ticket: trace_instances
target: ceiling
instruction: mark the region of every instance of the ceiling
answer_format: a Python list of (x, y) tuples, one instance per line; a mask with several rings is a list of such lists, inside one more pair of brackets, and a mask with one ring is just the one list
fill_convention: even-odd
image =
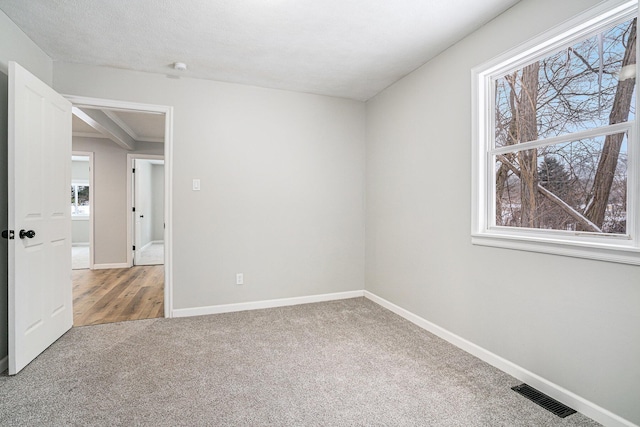
[[(156, 0), (0, 0), (0, 8), (39, 46), (54, 60), (216, 80), (363, 100), (367, 100), (519, 1), (517, 0), (201, 0), (178, 1)], [(174, 71), (172, 64), (176, 62), (185, 62), (189, 68), (183, 72)]]
[(120, 110), (78, 107), (73, 107), (72, 130), (74, 137), (107, 138), (127, 150), (134, 150), (139, 142), (164, 143), (165, 119), (164, 114)]

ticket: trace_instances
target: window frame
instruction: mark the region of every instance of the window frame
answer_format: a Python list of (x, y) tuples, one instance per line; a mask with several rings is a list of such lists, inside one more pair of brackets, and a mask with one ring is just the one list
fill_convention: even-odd
[[(583, 131), (506, 147), (494, 147), (495, 105), (493, 96), (493, 85), (495, 78), (568, 47), (615, 23), (638, 16), (638, 0), (628, 1), (613, 0), (603, 3), (519, 46), (479, 66), (472, 69), (472, 217), (471, 238), (472, 244), (569, 256), (640, 265), (640, 156), (638, 96), (640, 66), (636, 65), (636, 116), (633, 121), (611, 125), (607, 125)], [(497, 152), (513, 152), (536, 146), (547, 146), (554, 141), (576, 140), (588, 136), (597, 136), (627, 131), (628, 148), (627, 157), (627, 226), (626, 235), (612, 235), (499, 226), (495, 226), (495, 188), (494, 157)], [(640, 61), (638, 42), (636, 57)]]

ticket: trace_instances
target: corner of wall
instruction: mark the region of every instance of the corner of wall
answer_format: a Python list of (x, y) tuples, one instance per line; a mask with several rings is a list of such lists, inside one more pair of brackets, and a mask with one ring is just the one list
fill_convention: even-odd
[(18, 63), (47, 84), (51, 86), (53, 82), (53, 60), (18, 27), (4, 12), (0, 10), (0, 71), (6, 74), (8, 67), (8, 62), (13, 61)]

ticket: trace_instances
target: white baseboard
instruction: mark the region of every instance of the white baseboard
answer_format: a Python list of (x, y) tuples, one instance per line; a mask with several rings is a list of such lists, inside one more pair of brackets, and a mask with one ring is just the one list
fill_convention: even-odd
[(368, 291), (364, 291), (364, 296), (368, 299), (397, 314), (409, 321), (497, 368), (509, 374), (594, 420), (607, 426), (637, 427), (637, 425), (554, 383), (469, 341), (402, 308)]
[(86, 247), (90, 246), (90, 243), (86, 242), (74, 242), (76, 243), (72, 243), (72, 247)]
[(0, 359), (0, 373), (2, 373), (8, 369), (8, 356), (3, 357), (5, 358)]
[(178, 309), (174, 309), (172, 313), (173, 317), (187, 317), (214, 314), (216, 314), (270, 308), (321, 302), (344, 299), (355, 298), (364, 296), (364, 290), (353, 291), (297, 297), (249, 302), (190, 308)]
[(115, 269), (128, 268), (131, 266), (127, 263), (112, 263), (110, 264), (94, 264), (93, 268), (94, 270), (107, 269)]
[(149, 243), (153, 244), (164, 244), (164, 240), (154, 240)]

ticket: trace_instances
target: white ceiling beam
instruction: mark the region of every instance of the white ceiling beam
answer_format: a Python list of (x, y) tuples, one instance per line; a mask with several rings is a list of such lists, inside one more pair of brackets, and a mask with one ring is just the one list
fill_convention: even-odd
[[(142, 136), (137, 133), (126, 123), (116, 114), (116, 110), (101, 110), (113, 121), (119, 126), (137, 142), (165, 143), (163, 142), (165, 141), (164, 137), (160, 137)], [(145, 114), (156, 114), (154, 113), (149, 113), (145, 112)]]
[(115, 123), (101, 110), (89, 109), (81, 109), (77, 107), (72, 108), (73, 114), (103, 135), (110, 139), (117, 144), (127, 150), (132, 151), (135, 149), (135, 140), (119, 126)]
[(108, 139), (108, 137), (104, 135), (99, 133), (83, 132), (72, 132), (72, 136), (75, 137), (94, 138), (103, 138)]
[(141, 142), (161, 143), (164, 143), (165, 139), (162, 137), (140, 137), (136, 139), (136, 141)]
[(130, 137), (136, 141), (140, 140), (139, 136), (119, 117), (113, 111), (107, 110), (101, 110), (104, 114), (126, 132)]

